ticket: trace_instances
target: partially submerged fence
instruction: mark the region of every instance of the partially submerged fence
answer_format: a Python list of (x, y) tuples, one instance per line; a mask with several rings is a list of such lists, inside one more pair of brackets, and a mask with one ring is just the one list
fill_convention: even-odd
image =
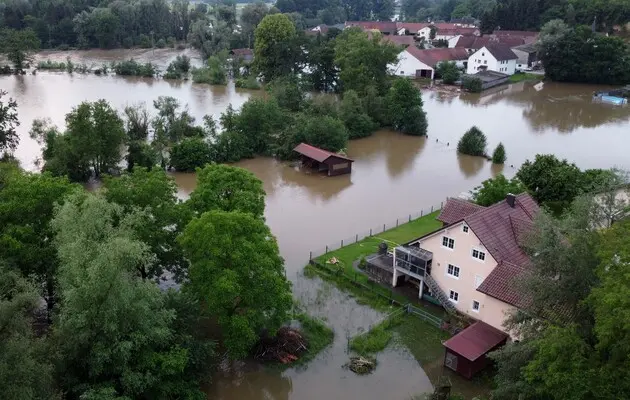
[(408, 314), (412, 314), (422, 319), (440, 329), (443, 325), (443, 320), (440, 318), (421, 309), (412, 305), (413, 304), (406, 304), (406, 311)]
[(355, 235), (329, 244), (324, 247), (311, 251), (309, 255), (309, 259), (315, 258), (340, 248), (357, 242), (365, 238), (374, 236), (404, 224), (415, 220), (442, 209), (444, 202), (442, 202), (438, 205), (435, 205), (419, 211), (419, 212), (406, 215), (391, 221), (365, 230), (361, 232), (357, 232)]

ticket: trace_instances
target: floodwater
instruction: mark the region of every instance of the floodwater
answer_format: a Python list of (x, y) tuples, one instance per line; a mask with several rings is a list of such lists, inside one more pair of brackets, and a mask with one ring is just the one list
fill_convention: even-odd
[[(303, 278), (300, 273), (311, 251), (319, 253), (328, 245), (338, 247), (342, 238), (346, 242), (365, 232), (402, 222), (410, 215), (440, 204), (448, 196), (456, 196), (471, 189), (500, 171), (512, 176), (522, 163), (540, 153), (552, 153), (572, 161), (582, 168), (630, 167), (628, 152), (630, 145), (630, 107), (620, 108), (592, 103), (591, 94), (601, 86), (547, 84), (537, 92), (529, 82), (493, 89), (481, 95), (465, 94), (454, 98), (430, 90), (423, 93), (429, 124), (428, 138), (409, 137), (383, 130), (368, 138), (349, 142), (348, 155), (356, 160), (352, 174), (331, 178), (309, 173), (270, 158), (257, 158), (236, 163), (253, 172), (263, 181), (267, 195), (265, 216), (278, 241), (295, 294), (313, 314), (325, 320), (335, 331), (335, 343), (305, 367), (280, 372), (249, 365), (228, 365), (215, 375), (208, 398), (225, 400), (248, 399), (320, 399), (325, 398), (404, 399), (432, 388), (428, 377), (405, 349), (392, 349), (380, 354), (377, 370), (368, 377), (360, 377), (340, 368), (347, 360), (346, 337), (367, 328), (383, 317), (325, 284)], [(0, 77), (0, 88), (18, 101), (21, 142), (16, 154), (25, 169), (36, 170), (40, 146), (27, 135), (34, 118), (50, 118), (53, 123), (63, 127), (65, 114), (81, 102), (104, 98), (119, 109), (143, 101), (150, 107), (153, 100), (162, 95), (175, 96), (199, 120), (207, 114), (217, 117), (231, 104), (237, 109), (251, 96), (259, 96), (262, 92), (237, 89), (232, 86), (210, 86), (150, 79), (40, 72), (36, 75)], [(484, 159), (458, 155), (455, 149), (457, 140), (473, 124), (487, 134), (490, 152), (500, 141), (505, 145), (508, 157), (505, 167), (494, 167)], [(150, 53), (132, 54), (139, 60), (167, 64), (177, 53), (167, 50), (156, 50), (155, 59)], [(175, 173), (180, 196), (185, 198), (195, 187), (195, 175)], [(127, 53), (96, 52), (82, 57), (96, 64), (120, 57), (128, 58)], [(476, 391), (458, 381), (457, 388), (471, 395)], [(39, 56), (63, 61), (64, 54)]]

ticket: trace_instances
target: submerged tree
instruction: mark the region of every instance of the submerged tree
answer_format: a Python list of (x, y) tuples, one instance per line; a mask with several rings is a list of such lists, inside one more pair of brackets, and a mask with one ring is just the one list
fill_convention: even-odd
[(40, 42), (35, 32), (31, 29), (17, 30), (6, 28), (0, 31), (0, 53), (4, 54), (8, 60), (12, 62), (16, 70), (23, 70), (25, 62), (31, 62), (33, 53), (39, 48)]
[(251, 214), (237, 211), (228, 212), (219, 210), (211, 210), (192, 220), (180, 238), (181, 243), (190, 262), (189, 282), (186, 287), (199, 298), (216, 317), (222, 331), (223, 341), (231, 358), (237, 359), (244, 358), (264, 331), (275, 332), (287, 319), (292, 303), (290, 285), (284, 274), (283, 262), (276, 241), (262, 219)]
[(19, 142), (19, 138), (16, 132), (16, 127), (20, 125), (17, 113), (17, 102), (11, 98), (5, 103), (1, 97), (8, 95), (6, 91), (0, 90), (0, 157), (4, 151), (9, 151), (11, 152), (15, 150)]
[(475, 156), (485, 156), (486, 152), (486, 139), (485, 134), (475, 126), (473, 126), (464, 134), (458, 143), (457, 149), (459, 153)]
[(254, 57), (254, 62), (253, 66), (255, 71), (262, 75), (265, 81), (269, 82), (278, 77), (287, 75), (294, 71), (296, 58), (296, 54), (298, 50), (295, 46), (296, 30), (294, 25), (287, 15), (283, 14), (275, 14), (271, 15), (266, 15), (257, 26), (255, 32)]
[(413, 84), (409, 79), (397, 79), (390, 89), (385, 100), (388, 111), (388, 119), (394, 129), (403, 133), (411, 135), (422, 136), (426, 135), (428, 126), (426, 115), (423, 109), (423, 103), (420, 91)]
[(504, 145), (500, 142), (495, 149), (492, 156), (492, 160), (493, 164), (503, 164), (506, 160), (506, 154)]
[(349, 139), (355, 139), (369, 136), (378, 127), (367, 114), (363, 105), (357, 93), (353, 90), (349, 90), (344, 93), (340, 108), (340, 118), (344, 123), (348, 131)]

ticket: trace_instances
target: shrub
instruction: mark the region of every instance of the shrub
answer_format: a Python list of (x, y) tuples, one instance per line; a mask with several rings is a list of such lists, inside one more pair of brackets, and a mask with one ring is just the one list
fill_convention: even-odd
[(227, 75), (224, 67), (220, 60), (216, 57), (210, 57), (208, 60), (208, 66), (206, 67), (194, 69), (192, 70), (192, 74), (193, 82), (198, 83), (206, 83), (216, 85), (223, 85), (227, 84)]
[(183, 73), (187, 73), (190, 71), (191, 63), (191, 58), (185, 55), (178, 55), (174, 61), (172, 63), (177, 69)]
[(250, 75), (251, 76), (244, 77), (240, 77), (235, 80), (235, 86), (239, 88), (249, 89), (254, 90), (258, 90), (262, 87), (260, 83), (255, 77)]
[(66, 60), (66, 71), (69, 73), (73, 73), (75, 67), (73, 63), (70, 58), (71, 57), (67, 57)]
[(152, 46), (152, 41), (150, 37), (144, 34), (140, 34), (138, 38), (138, 45), (142, 48), (151, 48)]
[(141, 64), (132, 59), (114, 64), (112, 68), (117, 75), (126, 76), (132, 76), (153, 77), (157, 72), (155, 67), (152, 63)]
[(70, 50), (70, 46), (68, 44), (64, 43), (57, 46), (57, 50), (62, 51), (66, 51)]
[(47, 70), (65, 70), (66, 68), (66, 64), (62, 62), (54, 62), (50, 60), (45, 60), (47, 61), (40, 61), (38, 64), (38, 69)]
[(438, 65), (437, 70), (438, 75), (440, 76), (445, 84), (452, 84), (457, 81), (460, 77), (460, 72), (455, 62), (450, 61), (448, 62), (442, 62)]
[(440, 40), (435, 40), (433, 41), (433, 45), (438, 48), (448, 48), (449, 43), (448, 42), (446, 39), (438, 39)]
[(273, 80), (266, 88), (269, 93), (275, 98), (280, 106), (291, 111), (300, 111), (305, 104), (306, 94), (304, 90), (303, 90), (297, 77), (293, 76), (287, 76)]
[(164, 79), (181, 79), (182, 77), (182, 73), (178, 69), (174, 67), (173, 63), (171, 63), (167, 68), (166, 72), (163, 76)]
[(173, 37), (168, 37), (166, 41), (167, 42), (167, 46), (171, 48), (175, 48), (176, 43), (176, 39)]
[(193, 171), (198, 167), (202, 167), (211, 161), (211, 147), (202, 138), (188, 138), (183, 140), (172, 148), (170, 155), (170, 165), (178, 171)]
[(492, 162), (495, 164), (503, 164), (506, 160), (506, 154), (504, 146), (502, 143), (499, 143), (495, 149), (492, 156)]
[(406, 134), (421, 136), (426, 135), (428, 124), (424, 110), (420, 91), (410, 80), (402, 78), (395, 81), (387, 94), (385, 102), (388, 111), (387, 113), (393, 129)]
[(340, 107), (340, 113), (341, 119), (348, 130), (349, 138), (354, 139), (370, 136), (376, 128), (376, 124), (372, 120), (364, 111), (363, 105), (356, 92), (350, 89), (349, 91), (345, 92)]
[(162, 38), (158, 40), (156, 44), (156, 47), (161, 49), (166, 47), (166, 41)]
[(313, 96), (307, 100), (307, 105), (304, 111), (310, 115), (323, 116), (329, 116), (335, 118), (339, 118), (339, 101), (336, 96), (328, 94), (319, 94)]
[(485, 156), (486, 144), (486, 137), (475, 125), (463, 135), (458, 144), (457, 149), (459, 153), (475, 156)]
[(348, 137), (348, 133), (342, 121), (328, 116), (310, 116), (304, 115), (299, 118), (291, 129), (294, 133), (291, 148), (303, 141), (304, 142), (328, 151), (337, 152), (345, 148), (347, 144)]
[(470, 91), (468, 92), (478, 93), (482, 91), (482, 80), (476, 77), (464, 76), (462, 79), (462, 86), (463, 86), (465, 90)]
[(122, 40), (122, 44), (123, 48), (128, 49), (132, 48), (134, 43), (132, 37), (126, 37)]

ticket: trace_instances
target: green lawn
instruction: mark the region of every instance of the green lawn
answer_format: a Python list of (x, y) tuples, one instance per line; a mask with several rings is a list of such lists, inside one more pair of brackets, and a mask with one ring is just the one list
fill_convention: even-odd
[(393, 328), (403, 320), (403, 318), (400, 314), (386, 319), (368, 331), (352, 338), (350, 342), (350, 349), (360, 355), (366, 357), (377, 353), (385, 349), (390, 342), (393, 336)]
[(508, 81), (510, 83), (515, 83), (523, 81), (532, 80), (541, 80), (545, 77), (543, 75), (528, 73), (516, 73), (512, 75), (511, 75)]

